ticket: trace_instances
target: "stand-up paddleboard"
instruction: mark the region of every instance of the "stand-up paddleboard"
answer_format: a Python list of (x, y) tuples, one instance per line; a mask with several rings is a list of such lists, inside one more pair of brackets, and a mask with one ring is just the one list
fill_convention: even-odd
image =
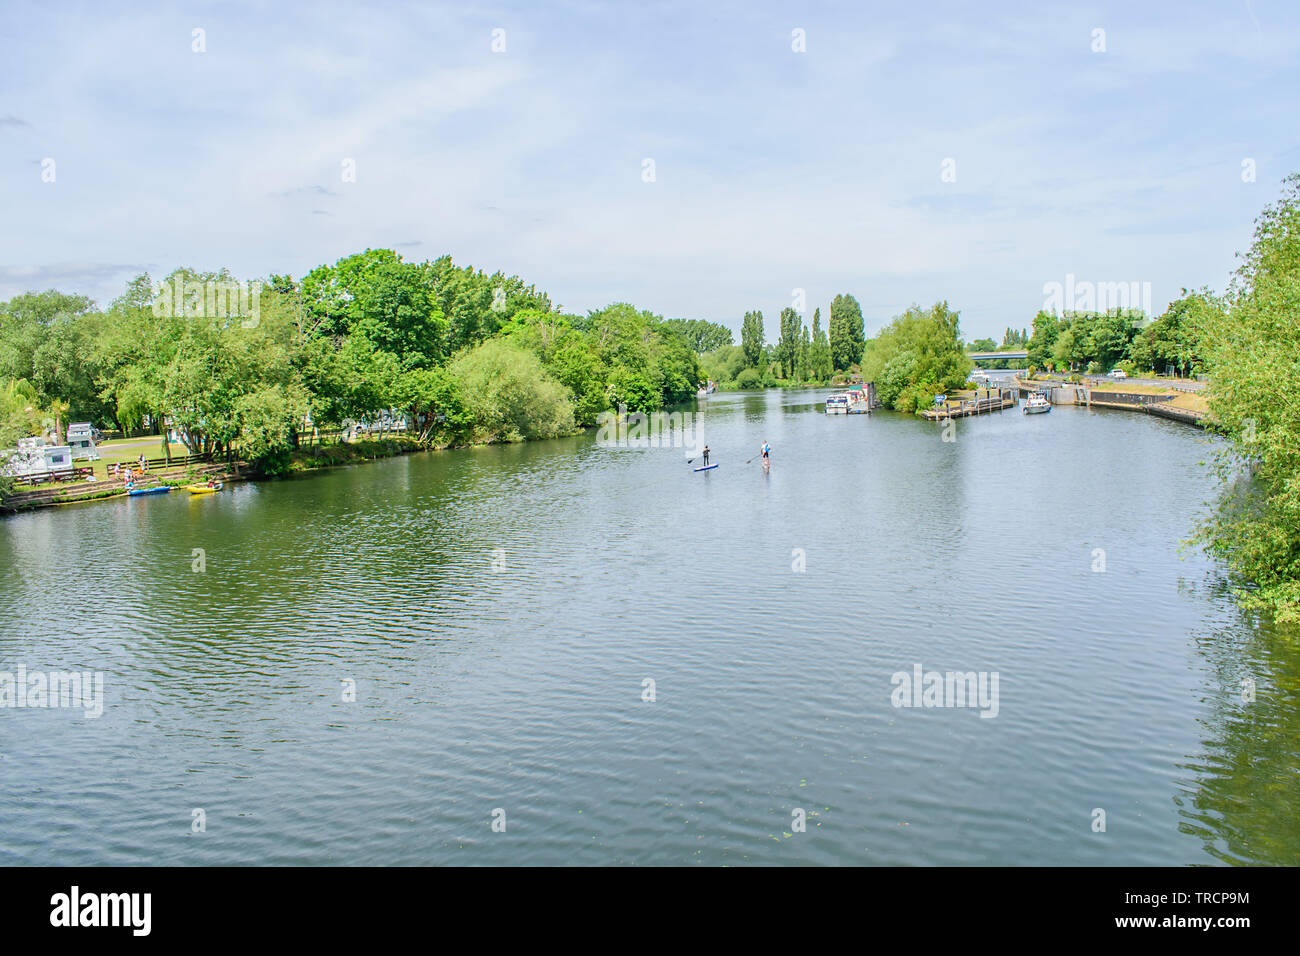
[(715, 464), (706, 465), (704, 466), (695, 468), (694, 471), (698, 472), (703, 471), (715, 469), (719, 466), (715, 462)]

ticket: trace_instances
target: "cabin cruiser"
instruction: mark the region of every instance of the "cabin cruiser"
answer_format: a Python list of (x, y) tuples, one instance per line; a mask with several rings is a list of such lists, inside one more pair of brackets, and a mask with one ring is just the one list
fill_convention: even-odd
[(826, 399), (826, 414), (870, 414), (871, 404), (867, 388), (863, 385), (853, 385), (843, 392), (833, 394)]
[(1051, 404), (1045, 395), (1036, 392), (1028, 396), (1023, 407), (1023, 412), (1027, 414), (1046, 413), (1051, 411)]

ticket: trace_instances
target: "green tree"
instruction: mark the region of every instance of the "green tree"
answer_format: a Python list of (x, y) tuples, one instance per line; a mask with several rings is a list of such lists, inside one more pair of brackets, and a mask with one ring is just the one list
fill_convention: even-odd
[(747, 367), (744, 351), (740, 346), (725, 346), (700, 356), (700, 372), (703, 377), (713, 380), (722, 388), (737, 387), (737, 380), (742, 370)]
[(1218, 507), (1200, 529), (1199, 540), (1237, 573), (1244, 606), (1273, 612), (1279, 622), (1300, 622), (1300, 475), (1300, 418), (1293, 398), (1300, 383), (1295, 356), (1300, 355), (1300, 173), (1284, 179), (1282, 197), (1265, 208), (1256, 221), (1253, 241), (1222, 302), (1205, 292), (1183, 297), (1179, 310), (1181, 321), (1190, 322), (1204, 355), (1212, 381), (1210, 400), (1213, 427), (1229, 440), (1216, 465), (1225, 486)]
[(774, 351), (774, 355), (778, 368), (779, 377), (792, 380), (795, 375), (795, 366), (802, 333), (802, 319), (792, 307), (785, 307), (780, 314), (780, 336)]
[(1032, 326), (1033, 330), (1027, 345), (1028, 363), (1032, 366), (1039, 368), (1046, 368), (1052, 360), (1055, 344), (1062, 327), (1061, 321), (1055, 314), (1040, 310), (1035, 316)]
[(396, 355), (403, 368), (427, 367), (445, 361), (450, 353), (449, 323), (438, 305), (435, 271), (429, 264), (406, 263), (392, 250), (371, 250), (343, 258), (332, 266), (320, 266), (308, 273), (301, 282), (301, 293), (307, 312), (322, 332), (340, 339), (352, 335), (362, 335), (378, 349)]
[(834, 371), (844, 371), (861, 361), (865, 342), (865, 326), (860, 306), (852, 295), (844, 294), (834, 296), (830, 309), (829, 334)]
[(520, 311), (530, 310), (545, 313), (554, 311), (548, 297), (518, 277), (497, 272), (491, 275), (471, 267), (456, 267), (450, 256), (443, 256), (424, 266), (433, 282), (435, 304), (448, 322), (449, 349), (456, 351), (494, 336)]
[[(1208, 295), (1205, 291), (1193, 292), (1183, 289), (1181, 297), (1170, 303), (1164, 314), (1144, 329), (1134, 343), (1136, 351), (1132, 359), (1142, 368), (1151, 368), (1162, 374), (1171, 366), (1178, 375), (1192, 375), (1201, 365), (1199, 334), (1193, 319), (1204, 307)], [(1138, 358), (1147, 358), (1146, 364), (1139, 362)]]
[(713, 351), (719, 348), (733, 344), (733, 335), (730, 329), (723, 324), (699, 319), (679, 319), (664, 319), (664, 325), (672, 331), (680, 335), (687, 344), (698, 354)]
[(742, 324), (741, 337), (741, 344), (747, 367), (757, 368), (763, 360), (765, 336), (763, 326), (763, 316), (761, 311), (756, 310), (745, 313)]
[(941, 301), (928, 309), (912, 306), (865, 346), (862, 366), (864, 378), (876, 383), (877, 397), (883, 404), (901, 411), (913, 412), (932, 403), (932, 395), (958, 388), (967, 380), (973, 364), (960, 337), (959, 314)]
[(833, 374), (833, 361), (831, 349), (827, 333), (821, 326), (820, 311), (818, 307), (814, 312), (811, 346), (813, 375), (816, 380), (822, 382), (829, 382)]
[(418, 442), (425, 445), (446, 445), (463, 438), (474, 423), (470, 412), (466, 409), (460, 383), (448, 367), (413, 370), (399, 378), (394, 387), (394, 405), (405, 410), (415, 428)]
[(512, 442), (570, 434), (574, 429), (573, 408), (566, 389), (548, 374), (535, 354), (504, 339), (491, 339), (458, 355), (448, 368), (462, 398), (473, 440), (479, 442)]
[[(19, 439), (37, 434), (40, 429), (40, 423), (50, 415), (41, 406), (37, 390), (24, 380), (0, 379), (0, 453), (15, 446)], [(5, 464), (4, 458), (0, 458), (0, 465)]]
[(1113, 310), (1105, 314), (1098, 316), (1092, 330), (1089, 342), (1089, 361), (1094, 361), (1106, 372), (1128, 353), (1129, 346), (1135, 334), (1133, 317), (1125, 311)]
[(807, 382), (813, 378), (811, 366), (812, 352), (810, 330), (800, 321), (800, 337), (798, 347), (798, 355), (796, 363), (796, 378), (801, 382)]
[(1057, 335), (1052, 348), (1050, 360), (1052, 367), (1059, 371), (1066, 371), (1073, 370), (1081, 362), (1086, 360), (1086, 349), (1080, 345), (1075, 329), (1072, 325), (1066, 325)]

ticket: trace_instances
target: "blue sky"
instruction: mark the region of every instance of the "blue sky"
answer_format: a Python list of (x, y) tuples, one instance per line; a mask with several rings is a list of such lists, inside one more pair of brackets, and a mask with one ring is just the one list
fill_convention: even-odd
[[(305, 270), (367, 247), (394, 247), (410, 260), (450, 253), (459, 262), (523, 275), (571, 312), (625, 300), (662, 314), (738, 324), (746, 309), (763, 309), (771, 339), (779, 311), (803, 288), (810, 309), (848, 291), (861, 301), (870, 335), (909, 304), (948, 299), (969, 338), (1029, 325), (1050, 281), (1149, 282), (1157, 312), (1185, 286), (1222, 288), (1251, 237), (1253, 219), (1300, 163), (1300, 7), (1291, 2), (816, 4), (710, 3), (242, 4), (9, 3), (0, 10), (0, 298), (50, 286), (110, 301), (133, 273), (226, 267), (242, 278)], [(342, 182), (343, 160), (355, 160), (356, 182)], [(806, 53), (792, 50), (793, 30), (805, 31)], [(207, 52), (193, 52), (193, 29), (202, 28)], [(44, 159), (54, 159), (55, 182), (42, 182)], [(492, 52), (493, 30), (504, 30), (505, 52)], [(1245, 159), (1255, 162), (1256, 182), (1242, 182)], [(644, 159), (655, 161), (655, 182), (643, 181)], [(953, 159), (955, 182), (942, 181), (944, 159)]]

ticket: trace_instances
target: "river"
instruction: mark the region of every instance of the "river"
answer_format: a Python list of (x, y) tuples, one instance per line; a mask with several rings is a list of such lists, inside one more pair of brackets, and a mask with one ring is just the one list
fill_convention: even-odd
[[(957, 423), (954, 431), (896, 414), (824, 416), (824, 390), (713, 395), (699, 403), (716, 471), (694, 473), (683, 449), (604, 448), (594, 435), (513, 446), (424, 453), (287, 480), (239, 484), (200, 499), (181, 494), (69, 506), (0, 520), (0, 671), (86, 670), (103, 673), (103, 716), (62, 708), (0, 708), (0, 864), (1145, 864), (1296, 863), (1300, 858), (1300, 650), (1238, 612), (1215, 564), (1177, 549), (1213, 492), (1207, 437), (1193, 428), (1140, 414), (1066, 407), (1035, 417), (1012, 411)], [(898, 707), (895, 676), (917, 669), (997, 676), (995, 706)], [(769, 472), (751, 459), (766, 438), (775, 448)]]

